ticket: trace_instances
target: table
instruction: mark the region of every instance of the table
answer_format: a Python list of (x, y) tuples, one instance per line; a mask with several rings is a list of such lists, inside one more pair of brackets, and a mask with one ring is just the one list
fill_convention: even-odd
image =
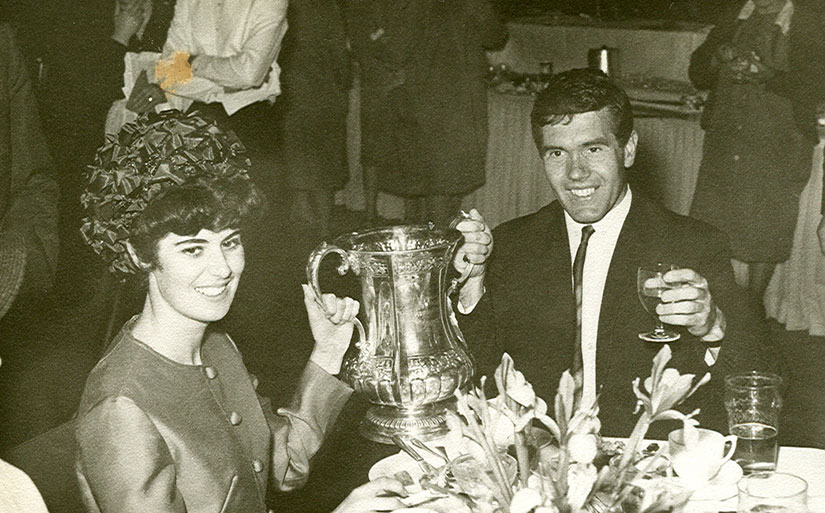
[[(532, 136), (529, 118), (533, 103), (532, 95), (505, 94), (490, 90), (488, 97), (489, 138), (486, 167), (486, 184), (463, 200), (462, 207), (466, 210), (477, 208), (492, 227), (505, 221), (534, 212), (554, 199), (546, 178)], [(630, 183), (678, 214), (688, 214), (701, 158), (703, 134), (697, 119), (683, 119), (676, 117), (637, 117), (635, 125), (639, 135), (639, 145), (636, 164), (629, 174)], [(356, 86), (352, 92), (350, 117), (348, 121), (348, 154), (350, 169), (350, 180), (344, 190), (338, 192), (337, 201), (354, 210), (364, 209), (360, 159), (360, 130), (358, 118), (358, 94)], [(401, 219), (403, 215), (403, 202), (400, 198), (381, 193), (379, 197), (378, 210), (384, 218)]]
[(553, 61), (555, 72), (587, 66), (587, 54), (589, 49), (605, 46), (618, 49), (620, 72), (660, 77), (675, 80), (688, 81), (687, 72), (691, 54), (705, 39), (712, 26), (701, 24), (659, 20), (636, 20), (606, 21), (590, 20), (579, 17), (559, 15), (541, 16), (517, 19), (508, 23), (509, 39), (503, 50), (487, 53), (492, 64), (504, 63), (516, 71), (536, 73), (540, 68), (540, 61)]
[[(399, 452), (396, 447), (368, 441), (357, 434), (357, 426), (369, 404), (355, 396), (346, 407), (333, 432), (314, 461), (309, 481), (304, 489), (287, 494), (270, 497), (269, 505), (277, 512), (329, 513), (345, 498), (349, 491), (367, 481), (367, 474), (372, 465), (380, 459)], [(801, 476), (808, 481), (811, 513), (825, 513), (825, 450), (799, 447), (780, 447), (778, 470)], [(736, 498), (720, 502), (704, 501), (689, 504), (686, 513), (699, 513), (736, 510)]]

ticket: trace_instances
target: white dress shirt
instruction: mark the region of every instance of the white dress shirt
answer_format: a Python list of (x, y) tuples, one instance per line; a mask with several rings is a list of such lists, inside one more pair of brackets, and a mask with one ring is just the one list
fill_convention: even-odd
[(221, 102), (229, 115), (252, 103), (263, 100), (273, 100), (281, 92), (279, 80), (280, 69), (275, 61), (280, 50), (282, 40), (287, 28), (287, 0), (178, 0), (161, 57), (168, 62), (177, 51), (196, 56), (192, 63), (193, 78), (185, 83), (177, 82), (167, 90), (171, 97), (169, 103), (174, 107), (185, 111), (195, 99), (205, 103)]
[[(591, 224), (595, 230), (589, 240), (584, 262), (582, 286), (582, 353), (583, 381), (582, 400), (585, 405), (594, 402), (596, 395), (596, 354), (600, 313), (604, 289), (611, 261), (619, 236), (632, 202), (632, 192), (628, 186), (626, 196), (617, 204), (599, 221)], [(564, 214), (572, 263), (581, 240), (583, 224), (575, 222), (565, 210)], [(704, 361), (709, 366), (715, 364), (720, 347), (713, 347), (706, 350)], [(708, 341), (719, 340), (708, 335)], [(571, 271), (571, 288), (573, 287)], [(645, 327), (640, 326), (640, 332)]]
[[(596, 351), (601, 304), (608, 271), (621, 229), (629, 211), (632, 199), (632, 192), (628, 187), (624, 198), (617, 204), (600, 220), (591, 224), (595, 230), (589, 240), (584, 262), (582, 286), (582, 359), (583, 379), (582, 404), (590, 404), (595, 400), (596, 388)], [(571, 258), (573, 262), (581, 240), (583, 224), (575, 222), (565, 210), (564, 214), (569, 243)], [(571, 271), (571, 287), (573, 286)]]

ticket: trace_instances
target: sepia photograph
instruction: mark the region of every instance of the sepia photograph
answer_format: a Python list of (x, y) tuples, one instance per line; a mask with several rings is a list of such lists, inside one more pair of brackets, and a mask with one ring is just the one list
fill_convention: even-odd
[(825, 513), (825, 0), (0, 0), (0, 513)]

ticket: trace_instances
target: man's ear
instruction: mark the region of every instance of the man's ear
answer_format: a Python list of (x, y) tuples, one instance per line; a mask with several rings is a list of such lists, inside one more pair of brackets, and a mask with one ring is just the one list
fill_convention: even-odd
[(637, 148), (638, 136), (637, 132), (633, 130), (630, 135), (624, 147), (624, 167), (627, 168), (631, 167), (635, 161), (636, 152)]
[(125, 244), (129, 257), (132, 262), (137, 268), (146, 271), (148, 271), (151, 267), (150, 263), (144, 262), (138, 257), (134, 248), (130, 241), (126, 240)]

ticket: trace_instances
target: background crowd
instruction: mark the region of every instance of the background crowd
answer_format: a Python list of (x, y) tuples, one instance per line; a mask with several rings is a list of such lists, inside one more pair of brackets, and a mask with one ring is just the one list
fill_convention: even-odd
[[(332, 234), (391, 221), (379, 218), (374, 203), (378, 190), (406, 197), (404, 221), (447, 220), (456, 212), (462, 196), (483, 184), (487, 124), (483, 50), (498, 48), (506, 41), (505, 17), (545, 6), (533, 1), (405, 2), (402, 10), (397, 0), (297, 0), (276, 2), (280, 11), (268, 21), (253, 12), (197, 12), (197, 2), (178, 0), (192, 9), (177, 20), (175, 0), (54, 2), (21, 2), (8, 2), (2, 10), (0, 100), (10, 104), (0, 117), (0, 206), (0, 456), (24, 458), (48, 443), (30, 444), (75, 415), (87, 375), (117, 330), (141, 308), (144, 296), (135, 282), (120, 283), (84, 244), (80, 235), (82, 174), (104, 139), (104, 128), (164, 103), (164, 91), (150, 81), (123, 82), (129, 56), (155, 51), (171, 61), (176, 51), (187, 50), (194, 79), (187, 103), (172, 106), (205, 112), (236, 132), (247, 147), (253, 164), (249, 175), (270, 199), (267, 217), (247, 239), (247, 270), (232, 310), (221, 323), (241, 344), (247, 368), (259, 377), (262, 394), (287, 400), (313, 348), (300, 288), (306, 256), (319, 241)], [(771, 330), (788, 385), (786, 444), (825, 445), (825, 398), (818, 391), (825, 379), (819, 364), (825, 357), (825, 313), (821, 305), (825, 265), (815, 237), (820, 215), (822, 176), (809, 177), (812, 151), (824, 135), (816, 132), (816, 103), (825, 100), (825, 8), (819, 0), (795, 0), (793, 16), (779, 24), (779, 9), (743, 16), (741, 1), (732, 1), (648, 2), (646, 15), (715, 22), (717, 26), (691, 61), (690, 77), (698, 88), (712, 90), (713, 105), (704, 112), (705, 152), (691, 215), (717, 226), (731, 238), (735, 258), (750, 267), (741, 280), (760, 304), (767, 288), (766, 312)], [(350, 90), (356, 77), (361, 85), (362, 152), (367, 211), (352, 212), (334, 204), (334, 193), (347, 183), (346, 130)], [(638, 16), (640, 2), (556, 2), (559, 11), (618, 17)], [(753, 74), (735, 73), (743, 58), (759, 55)], [(232, 31), (243, 15), (260, 23), (240, 34)], [(230, 35), (219, 49), (204, 24)], [(252, 49), (239, 63), (226, 57), (251, 41)], [(355, 281), (340, 279), (336, 290), (357, 296)]]

